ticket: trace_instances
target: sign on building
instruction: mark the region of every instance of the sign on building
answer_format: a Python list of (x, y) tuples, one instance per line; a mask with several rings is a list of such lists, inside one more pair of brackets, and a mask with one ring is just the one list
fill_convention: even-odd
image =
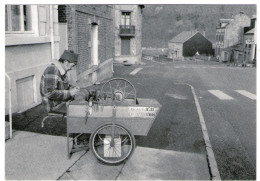
[(246, 44), (254, 44), (254, 40), (252, 39), (246, 39)]

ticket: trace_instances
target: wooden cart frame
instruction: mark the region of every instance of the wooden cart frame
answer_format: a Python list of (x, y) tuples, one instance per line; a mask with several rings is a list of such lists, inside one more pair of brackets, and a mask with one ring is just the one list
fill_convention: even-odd
[[(117, 102), (108, 100), (94, 106), (87, 103), (89, 102), (81, 101), (72, 101), (67, 108), (67, 147), (68, 157), (70, 157), (72, 150), (70, 143), (70, 133), (84, 133), (91, 134), (89, 146), (99, 160), (109, 164), (117, 164), (129, 158), (135, 147), (135, 135), (146, 136), (148, 133), (161, 107), (160, 103), (156, 99), (138, 98), (134, 97), (134, 100), (125, 98), (123, 101)], [(111, 152), (105, 153), (105, 146), (112, 150), (117, 150), (119, 156), (114, 156)], [(97, 148), (97, 144), (101, 144), (104, 148)], [(124, 139), (124, 144), (119, 145)], [(108, 145), (104, 144), (108, 142), (110, 143)], [(88, 115), (86, 116), (87, 111)], [(113, 91), (113, 93), (117, 91)]]

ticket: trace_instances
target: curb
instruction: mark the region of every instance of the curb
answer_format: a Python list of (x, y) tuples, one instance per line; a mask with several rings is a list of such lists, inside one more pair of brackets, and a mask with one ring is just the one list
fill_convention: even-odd
[(201, 109), (199, 102), (197, 97), (193, 86), (189, 84), (185, 83), (176, 83), (174, 84), (179, 84), (186, 85), (190, 86), (194, 99), (198, 114), (201, 126), (204, 139), (205, 144), (206, 146), (207, 156), (209, 167), (211, 178), (211, 180), (221, 180), (220, 174), (217, 166), (217, 162), (216, 162), (214, 154), (211, 143), (209, 139), (207, 128), (205, 122)]

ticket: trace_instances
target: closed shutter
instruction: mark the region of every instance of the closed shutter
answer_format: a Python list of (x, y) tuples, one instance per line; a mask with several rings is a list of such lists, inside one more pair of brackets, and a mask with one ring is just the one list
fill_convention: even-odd
[(39, 14), (39, 32), (40, 36), (44, 36), (48, 34), (47, 29), (48, 31), (48, 27), (47, 27), (48, 25), (47, 20), (48, 14), (48, 10), (46, 6), (47, 5), (40, 5), (38, 6)]

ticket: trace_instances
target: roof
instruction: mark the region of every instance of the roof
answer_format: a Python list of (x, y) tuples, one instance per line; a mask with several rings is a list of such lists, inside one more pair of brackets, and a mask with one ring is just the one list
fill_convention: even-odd
[(255, 28), (254, 28), (250, 30), (245, 33), (246, 34), (254, 34), (255, 32)]
[[(235, 19), (219, 19), (219, 23), (217, 27), (217, 29), (219, 29), (226, 28), (230, 23), (230, 22), (234, 20)], [(224, 24), (225, 23), (227, 24)]]
[(197, 31), (184, 31), (182, 32), (169, 41), (170, 42), (176, 42), (183, 43), (192, 37), (196, 34), (200, 32)]
[(228, 23), (233, 20), (235, 19), (219, 19), (220, 22), (223, 23), (225, 22)]

